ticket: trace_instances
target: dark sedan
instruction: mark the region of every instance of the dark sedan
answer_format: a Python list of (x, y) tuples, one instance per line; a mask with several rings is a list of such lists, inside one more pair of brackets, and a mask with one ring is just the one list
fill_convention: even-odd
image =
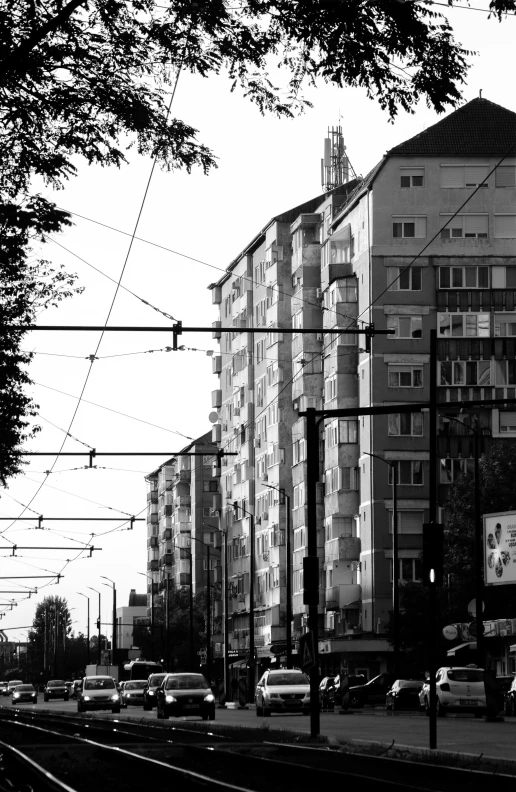
[(392, 686), (387, 692), (386, 697), (386, 706), (387, 710), (397, 711), (402, 709), (409, 710), (420, 710), (420, 704), (419, 695), (424, 682), (415, 680), (396, 680)]
[(382, 673), (365, 684), (356, 686), (350, 686), (349, 694), (352, 707), (361, 707), (367, 704), (384, 704), (386, 695), (388, 690), (395, 681), (394, 675), (389, 673)]
[(202, 674), (186, 673), (175, 673), (166, 675), (162, 685), (158, 688), (156, 697), (157, 701), (157, 718), (162, 719), (168, 719), (170, 715), (175, 717), (184, 716), (200, 716), (204, 720), (215, 720), (215, 699), (208, 683)]
[(147, 685), (147, 680), (132, 680), (122, 683), (123, 687), (120, 691), (121, 706), (126, 709), (128, 705), (143, 705), (144, 699), (144, 690)]
[(62, 698), (64, 701), (68, 701), (69, 697), (69, 691), (64, 681), (62, 680), (50, 680), (44, 688), (44, 701), (47, 702), (51, 699)]
[(22, 684), (17, 686), (13, 689), (12, 700), (13, 705), (19, 704), (25, 702), (36, 704), (37, 702), (37, 693), (35, 689), (32, 685), (28, 684)]
[(163, 673), (158, 674), (151, 674), (149, 677), (143, 693), (143, 708), (145, 711), (152, 710), (155, 705), (156, 707), (157, 695), (157, 691), (167, 675)]

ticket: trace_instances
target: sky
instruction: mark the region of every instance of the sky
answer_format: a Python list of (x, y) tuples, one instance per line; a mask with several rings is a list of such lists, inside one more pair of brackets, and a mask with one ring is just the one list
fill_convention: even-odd
[[(292, 121), (265, 117), (222, 77), (205, 80), (182, 73), (171, 112), (200, 131), (197, 137), (216, 153), (219, 167), (210, 174), (154, 171), (136, 235), (154, 245), (135, 240), (128, 257), (128, 247), (153, 163), (130, 150), (129, 164), (119, 170), (88, 166), (77, 160), (77, 174), (60, 193), (48, 194), (63, 208), (75, 213), (74, 226), (45, 245), (42, 255), (54, 265), (78, 274), (84, 293), (40, 314), (38, 324), (104, 325), (126, 257), (122, 288), (118, 292), (110, 318), (111, 325), (164, 327), (163, 332), (105, 333), (93, 365), (88, 358), (97, 348), (99, 332), (32, 332), (25, 337), (23, 348), (37, 351), (29, 372), (34, 384), (29, 391), (40, 408), (40, 433), (28, 445), (31, 451), (54, 452), (60, 449), (90, 368), (90, 373), (64, 451), (163, 452), (161, 456), (98, 456), (90, 469), (88, 457), (59, 457), (49, 477), (44, 476), (56, 457), (30, 457), (23, 473), (0, 492), (0, 517), (24, 517), (16, 522), (1, 520), (0, 576), (64, 574), (59, 583), (47, 578), (4, 580), (3, 589), (23, 592), (36, 585), (37, 595), (0, 594), (0, 602), (17, 601), (13, 609), (0, 605), (5, 614), (0, 623), (10, 640), (25, 641), (38, 603), (47, 595), (58, 595), (68, 600), (74, 632), (86, 632), (86, 596), (90, 596), (92, 635), (97, 612), (100, 591), (102, 629), (111, 637), (111, 585), (102, 575), (116, 582), (118, 605), (127, 605), (130, 590), (146, 591), (146, 521), (136, 522), (130, 531), (125, 520), (133, 514), (145, 518), (146, 498), (145, 476), (210, 427), (211, 391), (217, 387), (209, 352), (218, 348), (210, 333), (185, 333), (180, 340), (186, 351), (165, 351), (172, 343), (170, 320), (143, 303), (142, 299), (187, 326), (209, 326), (218, 316), (208, 288), (273, 216), (320, 194), (320, 161), (328, 126), (342, 125), (348, 155), (356, 174), (365, 175), (388, 149), (426, 129), (441, 118), (421, 101), (413, 115), (400, 111), (395, 123), (362, 90), (321, 85), (305, 93), (315, 106)], [(516, 17), (508, 17), (500, 24), (480, 11), (443, 8), (464, 48), (476, 51), (463, 93), (465, 102), (479, 95), (516, 112), (514, 85)], [(20, 546), (61, 547), (65, 550), (12, 550), (11, 541)], [(58, 521), (44, 520), (40, 531), (36, 516), (69, 518)], [(92, 557), (78, 550), (92, 539)], [(487, 0), (475, 0), (473, 8), (487, 8)], [(69, 519), (78, 518), (118, 518), (112, 521)]]

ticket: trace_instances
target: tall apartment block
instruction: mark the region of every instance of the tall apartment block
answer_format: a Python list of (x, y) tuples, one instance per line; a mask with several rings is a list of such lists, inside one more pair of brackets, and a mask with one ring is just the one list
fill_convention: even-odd
[(148, 617), (151, 613), (152, 597), (155, 605), (165, 593), (167, 576), (170, 589), (192, 586), (195, 594), (206, 588), (208, 579), (208, 547), (210, 551), (210, 572), (209, 579), (212, 590), (212, 619), (216, 621), (221, 618), (222, 600), (216, 585), (222, 581), (219, 545), (216, 535), (219, 529), (220, 498), (216, 462), (216, 448), (211, 441), (211, 433), (209, 432), (183, 448), (177, 456), (173, 457), (146, 477), (147, 487), (147, 535)]
[[(212, 440), (240, 455), (222, 468), (221, 493), (226, 505), (238, 500), (237, 522), (231, 509), (222, 507), (229, 540), (229, 638), (234, 654), (245, 654), (249, 621), (249, 512), (256, 516), (255, 633), (260, 663), (269, 664), (285, 638), (286, 505), (280, 505), (278, 489), (289, 495), (292, 512), (292, 576), (294, 636), (305, 630), (307, 608), (302, 603), (302, 560), (306, 552), (306, 459), (305, 420), (297, 415), (308, 406), (327, 409), (393, 405), (390, 416), (326, 420), (320, 436), (317, 530), (320, 571), (321, 670), (367, 671), (369, 677), (390, 667), (392, 651), (384, 636), (392, 604), (392, 579), (419, 581), (421, 574), (422, 527), (429, 509), (429, 426), (425, 413), (397, 414), (395, 405), (429, 400), (429, 329), (438, 329), (438, 400), (452, 406), (463, 399), (515, 398), (516, 386), (516, 159), (511, 153), (516, 139), (516, 114), (483, 99), (474, 99), (430, 128), (388, 152), (364, 179), (349, 181), (271, 220), (210, 288), (220, 313), (213, 332), (220, 341), (220, 353), (214, 357), (214, 371), (220, 379), (211, 404), (219, 413)], [(466, 426), (453, 422), (440, 424), (440, 501), (443, 505), (448, 485), (472, 467), (473, 444)], [(516, 408), (477, 410), (479, 421), (496, 438), (516, 438)], [(392, 469), (396, 465), (398, 486), (399, 569), (392, 569)], [(394, 334), (374, 337), (367, 353), (363, 337), (352, 330), (370, 324)], [(280, 328), (313, 329), (313, 333), (286, 335)], [(263, 334), (246, 333), (250, 327), (263, 329)]]

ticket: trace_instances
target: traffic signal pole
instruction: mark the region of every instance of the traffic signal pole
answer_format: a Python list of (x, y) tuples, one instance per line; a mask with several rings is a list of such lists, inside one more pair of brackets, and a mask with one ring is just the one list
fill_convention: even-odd
[[(430, 383), (429, 406), (429, 524), (435, 528), (437, 521), (437, 331), (433, 328), (430, 332)], [(429, 691), (430, 695), (429, 710), (429, 749), (437, 749), (437, 706), (436, 683), (437, 660), (436, 653), (437, 629), (437, 582), (434, 569), (434, 574), (427, 583), (429, 587), (429, 626), (428, 641)]]
[(306, 496), (307, 512), (307, 556), (304, 560), (303, 584), (304, 588), (303, 602), (308, 605), (308, 627), (313, 635), (313, 664), (309, 671), (310, 687), (310, 729), (312, 738), (317, 738), (320, 733), (319, 682), (318, 640), (319, 569), (317, 554), (316, 484), (319, 479), (319, 457), (318, 424), (315, 408), (307, 408), (306, 413), (307, 467), (307, 480), (308, 484)]

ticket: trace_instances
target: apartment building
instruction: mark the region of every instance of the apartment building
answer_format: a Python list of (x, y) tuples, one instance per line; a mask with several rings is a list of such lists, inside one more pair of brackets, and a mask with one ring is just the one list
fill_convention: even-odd
[[(516, 114), (483, 99), (474, 99), (430, 128), (388, 152), (364, 179), (347, 183), (271, 220), (210, 288), (220, 314), (213, 331), (221, 346), (213, 365), (220, 382), (211, 397), (220, 417), (211, 437), (224, 448), (240, 453), (221, 470), (222, 518), (229, 534), (230, 647), (244, 654), (249, 630), (249, 513), (255, 514), (256, 595), (254, 621), (259, 660), (266, 664), (285, 639), (285, 589), (287, 566), (285, 551), (286, 505), (280, 505), (279, 489), (290, 497), (292, 512), (292, 601), (294, 636), (304, 631), (308, 609), (302, 603), (302, 560), (306, 552), (306, 422), (296, 414), (310, 406), (327, 409), (424, 401), (429, 397), (429, 330), (438, 328), (439, 400), (452, 404), (462, 399), (512, 397), (516, 394), (516, 166)], [(389, 667), (391, 650), (384, 636), (392, 603), (393, 573), (402, 581), (421, 579), (422, 527), (429, 509), (429, 427), (423, 412), (406, 416), (394, 410), (389, 416), (328, 420), (321, 426), (317, 526), (320, 573), (321, 669), (365, 671), (371, 676)], [(471, 467), (473, 448), (470, 431), (455, 422), (441, 423), (440, 504), (450, 483)], [(495, 437), (516, 438), (516, 410), (478, 410), (480, 423)], [(392, 466), (396, 465), (398, 483), (399, 569), (392, 570)], [(367, 325), (395, 331), (392, 337), (374, 336), (368, 353), (363, 338), (352, 330)], [(323, 329), (319, 332), (288, 335), (268, 328)], [(226, 505), (236, 501), (241, 506), (236, 513)], [(263, 333), (245, 333), (250, 328), (263, 328)]]
[[(221, 569), (219, 533), (220, 495), (218, 483), (217, 448), (211, 443), (211, 431), (183, 447), (178, 455), (170, 459), (146, 477), (147, 487), (147, 575), (148, 579), (147, 614), (151, 615), (152, 597), (156, 605), (158, 597), (163, 597), (168, 583), (170, 589), (193, 586), (194, 595), (207, 587), (209, 554), (209, 580), (212, 593), (212, 618), (221, 620), (222, 602), (220, 593)], [(221, 641), (216, 632), (213, 636), (217, 643)]]

